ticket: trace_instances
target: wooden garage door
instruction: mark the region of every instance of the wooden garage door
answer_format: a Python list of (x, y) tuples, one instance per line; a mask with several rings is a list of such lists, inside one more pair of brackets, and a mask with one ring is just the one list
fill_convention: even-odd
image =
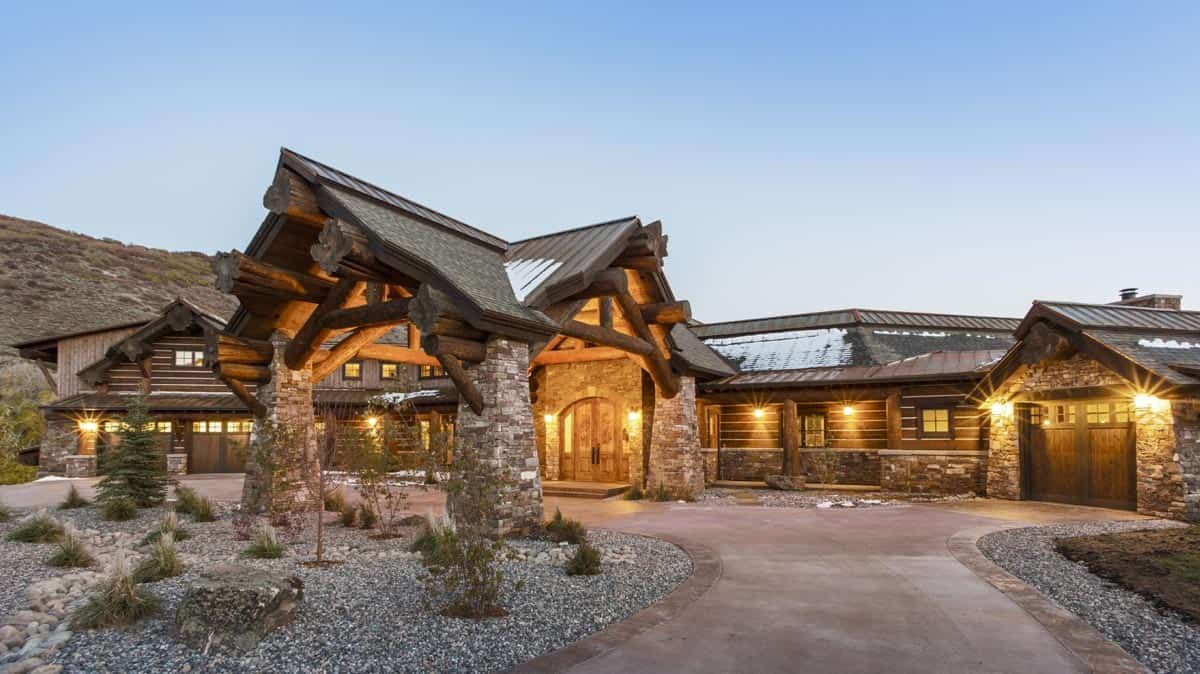
[(1134, 430), (1128, 403), (1124, 401), (1091, 401), (1048, 402), (1035, 407), (1032, 411), (1029, 459), (1030, 495), (1033, 499), (1116, 508), (1135, 509), (1136, 500)]
[(189, 473), (219, 473), (242, 472), (245, 466), (245, 453), (248, 445), (251, 422), (247, 420), (206, 420), (192, 422), (190, 429), (191, 450), (189, 460)]

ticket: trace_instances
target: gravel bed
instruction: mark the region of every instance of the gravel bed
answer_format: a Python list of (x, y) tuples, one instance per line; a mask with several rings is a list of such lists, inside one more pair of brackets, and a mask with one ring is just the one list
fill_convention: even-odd
[[(303, 671), (472, 672), (501, 670), (576, 641), (657, 601), (690, 575), (693, 567), (686, 553), (665, 541), (600, 530), (589, 532), (589, 540), (606, 553), (601, 576), (567, 577), (561, 560), (575, 550), (540, 540), (512, 540), (516, 558), (503, 563), (507, 616), (478, 622), (444, 617), (426, 607), (422, 567), (417, 556), (406, 552), (418, 528), (407, 527), (400, 538), (373, 541), (364, 531), (326, 526), (327, 557), (345, 560), (341, 565), (319, 569), (305, 568), (297, 562), (313, 557), (309, 531), (279, 533), (290, 554), (281, 560), (241, 560), (252, 565), (295, 573), (304, 581), (304, 602), (294, 622), (268, 635), (253, 652), (241, 657), (196, 652), (172, 637), (174, 609), (202, 567), (237, 558), (248, 543), (237, 539), (229, 516), (215, 522), (197, 525), (184, 516), (179, 521), (194, 537), (177, 544), (187, 568), (182, 576), (147, 585), (164, 603), (158, 615), (126, 630), (80, 631), (59, 647), (52, 660), (69, 672), (292, 672)], [(103, 523), (92, 508), (55, 514), (83, 529), (145, 533), (161, 518), (161, 510), (144, 511), (135, 522)], [(47, 546), (21, 545), (5, 557), (6, 565), (36, 573)], [(20, 596), (21, 581), (10, 581), (6, 572), (2, 582)]]
[(10, 508), (13, 518), (8, 522), (0, 523), (0, 592), (0, 615), (6, 615), (25, 606), (25, 589), (30, 583), (59, 574), (57, 570), (47, 566), (44, 561), (51, 553), (51, 545), (33, 545), (6, 540), (9, 533), (17, 527), (18, 523), (25, 515), (25, 511)]
[(761, 506), (787, 508), (850, 508), (891, 506), (900, 504), (960, 501), (973, 499), (974, 495), (961, 495), (953, 496), (908, 494), (878, 491), (845, 491), (823, 490), (788, 491), (768, 489), (744, 489), (724, 487), (710, 487), (705, 490), (698, 500), (706, 504), (723, 505), (751, 504), (755, 499)]
[(1055, 550), (1054, 540), (1059, 538), (1181, 526), (1180, 523), (1163, 520), (1143, 521), (1065, 523), (1048, 526), (1007, 530), (990, 534), (979, 539), (978, 548), (991, 560), (1090, 624), (1155, 672), (1176, 673), (1200, 672), (1200, 627), (1186, 621), (1176, 612), (1158, 608), (1145, 598), (1090, 573), (1083, 564), (1070, 561)]

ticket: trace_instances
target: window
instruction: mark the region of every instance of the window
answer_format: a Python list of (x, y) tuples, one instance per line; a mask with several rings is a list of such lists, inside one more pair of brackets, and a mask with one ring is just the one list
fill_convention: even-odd
[(393, 380), (398, 379), (399, 373), (399, 365), (395, 363), (385, 363), (387, 362), (381, 364), (381, 378), (385, 380)]
[(444, 376), (444, 372), (440, 366), (421, 365), (419, 374), (420, 378), (431, 378)]
[(160, 421), (156, 423), (156, 431), (160, 433), (170, 433), (172, 430), (172, 423), (169, 421)]
[(1050, 406), (1050, 422), (1056, 425), (1073, 425), (1076, 420), (1076, 414), (1074, 404), (1054, 404)]
[(362, 363), (359, 361), (350, 361), (343, 364), (342, 369), (343, 379), (354, 380), (361, 379), (362, 375)]
[(120, 430), (120, 422), (113, 420), (108, 420), (103, 423), (103, 428), (104, 432), (109, 433), (118, 433)]
[(192, 429), (193, 433), (222, 433), (222, 421), (194, 421), (192, 424)]
[(205, 366), (204, 359), (203, 351), (184, 350), (178, 350), (174, 352), (174, 365), (177, 367), (201, 367)]
[(952, 415), (950, 408), (922, 408), (920, 412), (920, 437), (952, 437), (951, 426)]
[(801, 434), (801, 447), (826, 447), (825, 418), (823, 414), (816, 413), (814, 414), (802, 414), (799, 419)]
[(1044, 423), (1044, 415), (1043, 408), (1039, 405), (1033, 405), (1030, 409), (1030, 421), (1031, 425), (1039, 426)]
[(252, 430), (253, 422), (249, 420), (238, 420), (236, 421), (230, 421), (226, 423), (226, 432), (231, 433), (250, 433)]
[(1127, 402), (1113, 402), (1113, 417), (1115, 423), (1129, 423), (1131, 419), (1131, 415), (1130, 404)]
[(1109, 422), (1109, 403), (1086, 403), (1086, 410), (1087, 420), (1089, 424), (1104, 424)]

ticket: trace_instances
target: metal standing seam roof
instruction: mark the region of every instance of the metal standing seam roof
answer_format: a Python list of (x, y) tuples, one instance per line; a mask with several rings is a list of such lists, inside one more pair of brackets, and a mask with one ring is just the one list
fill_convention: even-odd
[(902, 381), (981, 376), (1005, 354), (1006, 350), (974, 350), (970, 351), (937, 351), (881, 365), (801, 369), (803, 370), (751, 372), (741, 373), (703, 384), (706, 390), (858, 384), (868, 384), (889, 381)]
[(1020, 323), (1020, 319), (997, 317), (860, 309), (839, 310), (696, 325), (692, 327), (694, 333), (701, 338), (732, 336), (771, 332), (865, 325), (936, 329), (969, 330), (1012, 333)]
[(1113, 305), (1100, 305), (1076, 303), (1036, 301), (1030, 313), (1035, 315), (1036, 309), (1040, 307), (1055, 313), (1081, 328), (1092, 328), (1112, 330), (1134, 330), (1200, 332), (1200, 312)]
[(511, 243), (505, 255), (505, 266), (516, 294), (526, 305), (541, 306), (544, 292), (560, 281), (581, 275), (607, 265), (628, 237), (640, 224), (636, 215), (582, 227), (552, 233)]
[(356, 177), (286, 148), (281, 148), (281, 161), (307, 178), (337, 185), (365, 195), (399, 209), (411, 215), (441, 226), (454, 232), (503, 251), (507, 244), (505, 240), (461, 221)]
[[(151, 393), (145, 397), (149, 411), (184, 412), (191, 411), (248, 412), (245, 406), (234, 394), (165, 394)], [(83, 411), (87, 410), (104, 411), (122, 411), (127, 409), (129, 401), (136, 394), (126, 394), (85, 392), (46, 404), (43, 408), (58, 411)]]

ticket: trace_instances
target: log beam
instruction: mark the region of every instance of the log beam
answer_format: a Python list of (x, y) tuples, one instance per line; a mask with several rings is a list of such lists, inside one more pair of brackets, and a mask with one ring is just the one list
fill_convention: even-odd
[(656, 350), (654, 344), (639, 338), (630, 336), (612, 329), (571, 320), (562, 324), (560, 332), (565, 335), (591, 343), (614, 348), (641, 356), (649, 355)]
[(611, 297), (602, 297), (597, 300), (598, 306), (599, 322), (600, 326), (607, 328), (613, 328), (613, 303)]
[(325, 298), (334, 284), (330, 281), (304, 273), (291, 270), (253, 259), (236, 250), (229, 253), (219, 253), (212, 262), (216, 276), (215, 286), (223, 292), (238, 295), (243, 293), (271, 295), (290, 300), (303, 301), (318, 304)]
[(376, 263), (375, 255), (370, 249), (367, 237), (359, 227), (349, 222), (338, 220), (332, 220), (323, 227), (318, 237), (318, 241), (310, 247), (310, 254), (323, 270), (330, 274), (352, 275), (373, 278), (377, 275), (373, 270)]
[(680, 323), (685, 323), (692, 318), (690, 303), (686, 301), (669, 302), (641, 305), (641, 313), (645, 322), (652, 324), (669, 325)]
[[(641, 356), (644, 367), (650, 374), (664, 397), (670, 399), (678, 393), (680, 384), (678, 376), (671, 368), (666, 358), (658, 348), (654, 348), (650, 354)], [(635, 335), (653, 345), (658, 343), (643, 317), (639, 306), (631, 295), (627, 291), (616, 294), (615, 299)], [(613, 271), (623, 276), (624, 272), (620, 270), (608, 270)]]
[(293, 171), (284, 167), (279, 167), (274, 180), (263, 195), (263, 206), (272, 212), (316, 226), (324, 226), (329, 219), (319, 208), (315, 192), (303, 178)]
[[(389, 344), (369, 344), (361, 348), (358, 355), (363, 358), (391, 362), (421, 365), (436, 366), (440, 364), (437, 359), (418, 348), (413, 348)], [(328, 356), (328, 352), (322, 351), (317, 354), (322, 359)]]
[(214, 368), (217, 363), (229, 363), (259, 365), (264, 365), (270, 363), (274, 355), (274, 347), (269, 341), (246, 338), (221, 332), (209, 331), (205, 336), (205, 362)]
[(611, 347), (592, 347), (594, 348), (559, 350), (550, 350), (541, 352), (533, 361), (534, 365), (550, 365), (555, 364), (623, 359), (627, 356), (627, 352)]
[(432, 356), (451, 355), (462, 361), (478, 363), (486, 359), (486, 346), (483, 342), (442, 335), (428, 335), (422, 338), (421, 345), (424, 352)]
[(476, 386), (469, 378), (459, 359), (452, 355), (444, 354), (437, 356), (440, 365), (454, 384), (459, 394), (468, 404), (475, 414), (481, 414), (484, 408), (482, 395)]
[(433, 289), (427, 284), (422, 284), (409, 307), (408, 319), (425, 335), (444, 335), (477, 340), (483, 340), (487, 335), (466, 323), (442, 300), (435, 296)]
[(798, 442), (799, 436), (797, 410), (796, 402), (791, 399), (786, 399), (783, 404), (782, 436), (783, 460), (783, 474), (791, 476), (799, 475), (803, 472), (799, 463)]
[(270, 368), (263, 365), (257, 365), (234, 363), (217, 363), (217, 370), (218, 376), (223, 379), (234, 379), (258, 384), (269, 382), (271, 377)]
[(244, 403), (255, 418), (263, 418), (267, 415), (267, 410), (265, 406), (257, 397), (250, 393), (245, 384), (241, 380), (230, 378), (222, 378), (222, 380), (238, 399)]
[(290, 369), (301, 369), (308, 364), (312, 356), (335, 332), (325, 322), (329, 314), (343, 308), (350, 300), (363, 292), (366, 283), (352, 279), (340, 279), (333, 287), (323, 300), (312, 312), (287, 346), (284, 355), (284, 361)]
[(369, 304), (356, 307), (338, 309), (330, 312), (324, 316), (322, 323), (323, 327), (332, 330), (374, 326), (386, 324), (395, 324), (403, 321), (408, 317), (412, 300), (408, 298), (399, 298), (376, 304)]
[(313, 366), (312, 380), (315, 385), (326, 377), (343, 364), (356, 356), (363, 347), (374, 342), (388, 332), (394, 326), (390, 325), (384, 325), (357, 329), (331, 349), (328, 357)]
[(626, 256), (620, 257), (613, 261), (612, 266), (651, 273), (661, 270), (662, 262), (660, 258), (648, 255), (642, 255), (640, 256)]

